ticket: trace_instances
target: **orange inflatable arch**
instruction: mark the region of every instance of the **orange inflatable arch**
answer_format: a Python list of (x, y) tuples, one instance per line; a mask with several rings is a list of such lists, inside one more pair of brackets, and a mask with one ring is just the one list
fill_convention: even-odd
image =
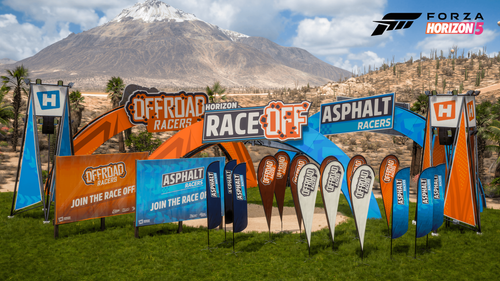
[[(189, 158), (195, 155), (199, 152), (214, 145), (218, 145), (229, 160), (235, 159), (240, 163), (248, 163), (247, 168), (247, 183), (249, 187), (253, 187), (257, 186), (256, 175), (252, 160), (245, 145), (240, 142), (235, 142), (216, 144), (202, 144), (203, 121), (201, 121), (181, 130), (167, 140), (150, 155), (148, 159), (166, 159)], [(122, 105), (105, 113), (95, 119), (82, 128), (73, 138), (74, 152), (75, 155), (88, 155), (92, 154), (105, 142), (117, 134), (136, 125), (130, 122)]]

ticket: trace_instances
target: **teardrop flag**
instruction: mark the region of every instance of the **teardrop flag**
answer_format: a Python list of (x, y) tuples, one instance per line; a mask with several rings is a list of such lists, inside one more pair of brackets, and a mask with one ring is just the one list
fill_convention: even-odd
[(232, 175), (233, 197), (233, 208), (234, 212), (233, 223), (233, 232), (237, 233), (242, 231), (247, 228), (248, 222), (247, 195), (246, 184), (246, 163), (239, 163), (233, 170)]
[(290, 157), (286, 151), (281, 151), (277, 153), (274, 156), (278, 162), (278, 168), (276, 173), (275, 194), (276, 199), (280, 216), (280, 220), (282, 221), (285, 195), (287, 185), (288, 175), (290, 163)]
[(224, 197), (225, 205), (224, 203), (225, 211), (225, 222), (226, 224), (231, 223), (233, 223), (233, 206), (232, 183), (232, 172), (234, 168), (237, 164), (237, 160), (232, 160), (228, 162), (227, 162), (224, 168)]
[(278, 164), (277, 160), (272, 156), (270, 155), (263, 158), (260, 162), (258, 168), (257, 178), (262, 202), (268, 226), (269, 232), (270, 230), (273, 203), (275, 185), (275, 181)]
[(417, 225), (416, 230), (416, 238), (422, 237), (428, 234), (432, 230), (433, 222), (433, 197), (432, 195), (433, 191), (432, 187), (434, 183), (435, 167), (429, 167), (421, 172), (418, 180), (417, 195), (417, 200), (416, 221)]
[(334, 239), (334, 235), (336, 223), (336, 219), (340, 195), (341, 190), (344, 176), (344, 169), (342, 165), (338, 160), (334, 160), (324, 165), (326, 159), (322, 162), (320, 173), (321, 171), (321, 188), (320, 188), (330, 231), (332, 240), (333, 243)]
[(356, 169), (352, 177), (351, 188), (350, 192), (352, 203), (355, 222), (359, 237), (362, 252), (363, 251), (364, 241), (368, 212), (372, 190), (375, 179), (374, 171), (369, 165), (363, 164)]
[(444, 190), (446, 175), (446, 164), (441, 164), (433, 168), (435, 169), (434, 175), (433, 188), (433, 225), (432, 230), (434, 231), (438, 229), (442, 224), (444, 220)]
[(298, 200), (297, 187), (297, 182), (299, 173), (303, 166), (309, 163), (309, 159), (306, 156), (302, 155), (296, 155), (293, 159), (291, 165), (290, 164), (289, 178), (289, 182), (296, 213), (298, 221), (299, 227), (300, 229), (302, 225), (302, 217), (300, 209), (300, 205)]
[(311, 244), (311, 236), (312, 224), (314, 212), (317, 193), (318, 188), (320, 180), (320, 172), (318, 168), (315, 164), (309, 163), (304, 165), (300, 171), (298, 178), (297, 186), (298, 196), (300, 207), (303, 219), (306, 236), (309, 248)]
[(393, 182), (393, 191), (392, 214), (391, 238), (395, 239), (400, 237), (406, 233), (408, 229), (409, 211), (409, 199), (410, 177), (410, 167), (398, 171)]
[(399, 168), (399, 161), (397, 157), (393, 155), (387, 155), (381, 163), (379, 171), (379, 179), (382, 196), (386, 217), (388, 228), (391, 224), (390, 223), (392, 204), (393, 198), (393, 181), (397, 172)]
[(351, 185), (352, 177), (357, 168), (362, 165), (367, 163), (366, 159), (361, 155), (356, 155), (351, 158), (347, 167), (347, 172), (346, 177), (348, 186), (349, 194), (351, 194)]
[(214, 161), (207, 167), (206, 174), (207, 214), (208, 225), (208, 229), (213, 229), (217, 227), (222, 223), (221, 208), (221, 199), (219, 186), (220, 172), (220, 161)]

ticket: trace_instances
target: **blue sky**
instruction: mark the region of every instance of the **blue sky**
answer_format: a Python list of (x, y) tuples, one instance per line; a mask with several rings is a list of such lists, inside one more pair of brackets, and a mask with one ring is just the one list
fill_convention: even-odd
[[(431, 49), (444, 50), (446, 55), (452, 46), (458, 46), (459, 52), (476, 51), (485, 47), (489, 55), (500, 52), (500, 46), (500, 1), (495, 0), (469, 1), (460, 0), (450, 1), (422, 0), (416, 1), (370, 0), (317, 0), (313, 1), (307, 0), (199, 0), (164, 0), (165, 3), (189, 13), (193, 13), (199, 18), (223, 28), (249, 35), (265, 37), (283, 46), (291, 46), (303, 48), (324, 61), (347, 70), (368, 68), (368, 65), (380, 66), (386, 60), (402, 61), (411, 57), (418, 57), (421, 52), (428, 56)], [(0, 0), (0, 58), (19, 60), (32, 56), (45, 47), (66, 37), (72, 32), (77, 33), (90, 29), (111, 20), (124, 9), (134, 5), (138, 0)], [(472, 19), (480, 12), (484, 20), (484, 32), (480, 35), (425, 35), (427, 13), (435, 13), (437, 22), (437, 14), (446, 12), (449, 21), (451, 12), (460, 14), (459, 18), (463, 20), (463, 13), (471, 13)], [(370, 36), (377, 25), (373, 20), (381, 20), (386, 13), (413, 12), (424, 13), (409, 29), (387, 32), (380, 36)]]

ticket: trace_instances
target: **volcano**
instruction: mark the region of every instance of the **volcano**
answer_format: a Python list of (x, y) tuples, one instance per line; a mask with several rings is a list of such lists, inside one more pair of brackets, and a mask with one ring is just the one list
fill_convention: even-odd
[(333, 66), (318, 59), (305, 50), (298, 48), (281, 46), (265, 38), (248, 36), (237, 32), (223, 29), (157, 0), (147, 0), (124, 10), (115, 18), (109, 22), (89, 30), (76, 34), (72, 33), (67, 37), (43, 49), (32, 57), (19, 61), (15, 65), (23, 64), (29, 69), (31, 78), (40, 78), (47, 82), (59, 80), (66, 82), (74, 82), (78, 88), (90, 90), (94, 89), (102, 90), (110, 76), (121, 76), (127, 84), (132, 83), (152, 87), (168, 88), (203, 87), (217, 81), (227, 87), (258, 87), (262, 88), (279, 87), (292, 88), (295, 84), (304, 85), (322, 85), (329, 81), (350, 76), (350, 72)]

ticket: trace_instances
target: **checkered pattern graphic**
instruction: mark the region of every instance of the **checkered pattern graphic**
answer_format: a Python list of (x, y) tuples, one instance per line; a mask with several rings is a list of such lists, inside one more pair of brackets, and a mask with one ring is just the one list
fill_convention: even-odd
[(470, 170), (470, 164), (468, 152), (467, 133), (465, 123), (465, 112), (462, 110), (460, 121), (460, 126), (458, 134), (458, 139), (455, 148), (453, 161), (447, 186), (447, 195), (445, 201), (444, 215), (449, 217), (476, 227), (474, 207), (472, 197), (472, 188)]

